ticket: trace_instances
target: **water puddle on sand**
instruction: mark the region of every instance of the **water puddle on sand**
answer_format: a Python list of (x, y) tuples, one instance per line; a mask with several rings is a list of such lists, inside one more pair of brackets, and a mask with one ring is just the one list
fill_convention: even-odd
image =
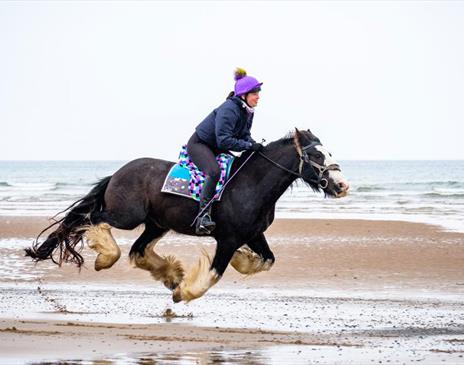
[[(244, 364), (248, 365), (269, 364), (269, 359), (259, 351), (241, 350), (233, 350), (229, 351), (219, 350), (213, 350), (211, 351), (187, 352), (182, 354), (178, 353), (169, 353), (157, 354), (153, 353), (133, 354), (120, 354), (113, 357), (90, 360), (62, 360), (42, 362), (30, 362), (26, 365), (120, 365), (179, 365), (202, 364)], [(298, 365), (298, 362), (291, 362)]]
[(419, 362), (423, 364), (436, 364), (440, 363), (455, 364), (462, 364), (463, 358), (461, 353), (442, 353), (438, 351), (403, 351), (386, 347), (369, 348), (363, 347), (281, 345), (254, 349), (215, 349), (198, 351), (163, 353), (150, 353), (116, 354), (112, 356), (86, 360), (82, 359), (64, 360), (65, 359), (39, 362), (10, 362), (9, 365), (23, 364), (30, 365), (168, 365), (186, 365), (227, 364), (232, 365), (241, 364), (246, 365), (317, 364), (321, 365), (353, 363), (359, 365), (365, 365), (375, 363), (400, 364)]

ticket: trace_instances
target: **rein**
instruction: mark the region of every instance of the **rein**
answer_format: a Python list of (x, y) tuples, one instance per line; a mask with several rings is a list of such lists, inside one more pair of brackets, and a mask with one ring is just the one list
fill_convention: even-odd
[(261, 152), (259, 152), (260, 155), (268, 161), (273, 164), (279, 168), (283, 170), (300, 178), (302, 177), (301, 173), (298, 173), (286, 168), (270, 158), (266, 155)]

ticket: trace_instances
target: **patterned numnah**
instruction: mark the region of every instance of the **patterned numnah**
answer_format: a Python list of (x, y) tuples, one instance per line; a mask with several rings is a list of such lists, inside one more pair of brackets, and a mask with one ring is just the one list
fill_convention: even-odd
[[(172, 167), (167, 175), (161, 191), (167, 193), (179, 195), (191, 198), (198, 201), (205, 178), (205, 174), (198, 169), (198, 168), (190, 159), (187, 152), (187, 146), (183, 145), (181, 150), (178, 162)], [(231, 154), (222, 153), (216, 157), (221, 172), (220, 174), (220, 178), (216, 187), (216, 192), (215, 199), (220, 200), (222, 193), (221, 189), (227, 180), (234, 158)]]

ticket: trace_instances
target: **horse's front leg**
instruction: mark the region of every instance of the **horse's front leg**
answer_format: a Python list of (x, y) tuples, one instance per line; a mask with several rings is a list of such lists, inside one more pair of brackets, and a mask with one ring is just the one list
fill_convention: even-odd
[(176, 302), (184, 301), (188, 302), (194, 299), (201, 297), (211, 287), (219, 281), (222, 276), (239, 244), (233, 240), (227, 239), (229, 240), (218, 240), (217, 243), (215, 255), (212, 261), (205, 250), (197, 265), (189, 270), (184, 279), (174, 291), (173, 294), (173, 301)]
[(231, 260), (231, 265), (239, 272), (246, 275), (251, 275), (263, 271), (269, 271), (275, 261), (274, 255), (269, 246), (263, 233), (260, 233), (246, 244), (250, 248), (242, 247), (235, 252)]

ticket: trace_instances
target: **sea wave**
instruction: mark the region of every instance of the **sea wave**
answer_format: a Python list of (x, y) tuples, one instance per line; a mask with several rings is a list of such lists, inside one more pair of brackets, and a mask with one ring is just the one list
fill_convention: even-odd
[[(443, 180), (423, 180), (425, 181), (420, 181), (400, 182), (396, 184), (406, 184), (410, 186), (432, 186), (430, 185), (437, 186), (443, 186), (460, 187), (464, 187), (464, 182), (462, 181), (450, 180), (441, 181)], [(395, 185), (395, 183), (392, 184)]]
[(377, 183), (368, 184), (362, 183), (353, 190), (359, 192), (369, 192), (376, 191), (395, 190), (399, 189), (401, 190), (416, 191), (436, 189), (464, 189), (464, 182), (454, 181), (422, 181), (418, 182), (410, 181), (401, 181), (397, 182), (393, 182)]
[(357, 199), (366, 200), (374, 200), (403, 199), (407, 198), (416, 200), (425, 199), (427, 200), (432, 199), (441, 199), (445, 201), (453, 199), (464, 199), (464, 193), (456, 192), (398, 192), (386, 191), (386, 192), (375, 194), (376, 193), (362, 194), (358, 194), (354, 193), (350, 196), (356, 196)]
[(33, 182), (16, 182), (0, 181), (0, 189), (6, 190), (5, 188), (12, 190), (43, 190), (54, 191), (62, 189), (77, 188), (85, 188), (93, 186), (95, 182), (78, 182), (74, 183), (66, 182), (39, 182), (41, 183)]
[(452, 198), (463, 199), (464, 197), (464, 193), (444, 192), (431, 192), (427, 193), (421, 194), (422, 196), (432, 198)]
[(50, 190), (54, 188), (55, 188), (56, 184), (51, 182), (44, 183), (44, 182), (37, 183), (35, 182), (29, 182), (25, 183), (21, 182), (7, 182), (7, 187), (13, 188), (16, 189), (30, 189), (39, 190), (37, 189), (44, 190)]
[(96, 182), (84, 182), (78, 183), (62, 182), (59, 182), (55, 183), (55, 188), (52, 190), (69, 189), (70, 187), (77, 188), (88, 188), (92, 187), (95, 183)]
[(359, 186), (353, 191), (358, 192), (371, 192), (382, 191), (386, 191), (387, 189), (383, 187), (377, 186)]

